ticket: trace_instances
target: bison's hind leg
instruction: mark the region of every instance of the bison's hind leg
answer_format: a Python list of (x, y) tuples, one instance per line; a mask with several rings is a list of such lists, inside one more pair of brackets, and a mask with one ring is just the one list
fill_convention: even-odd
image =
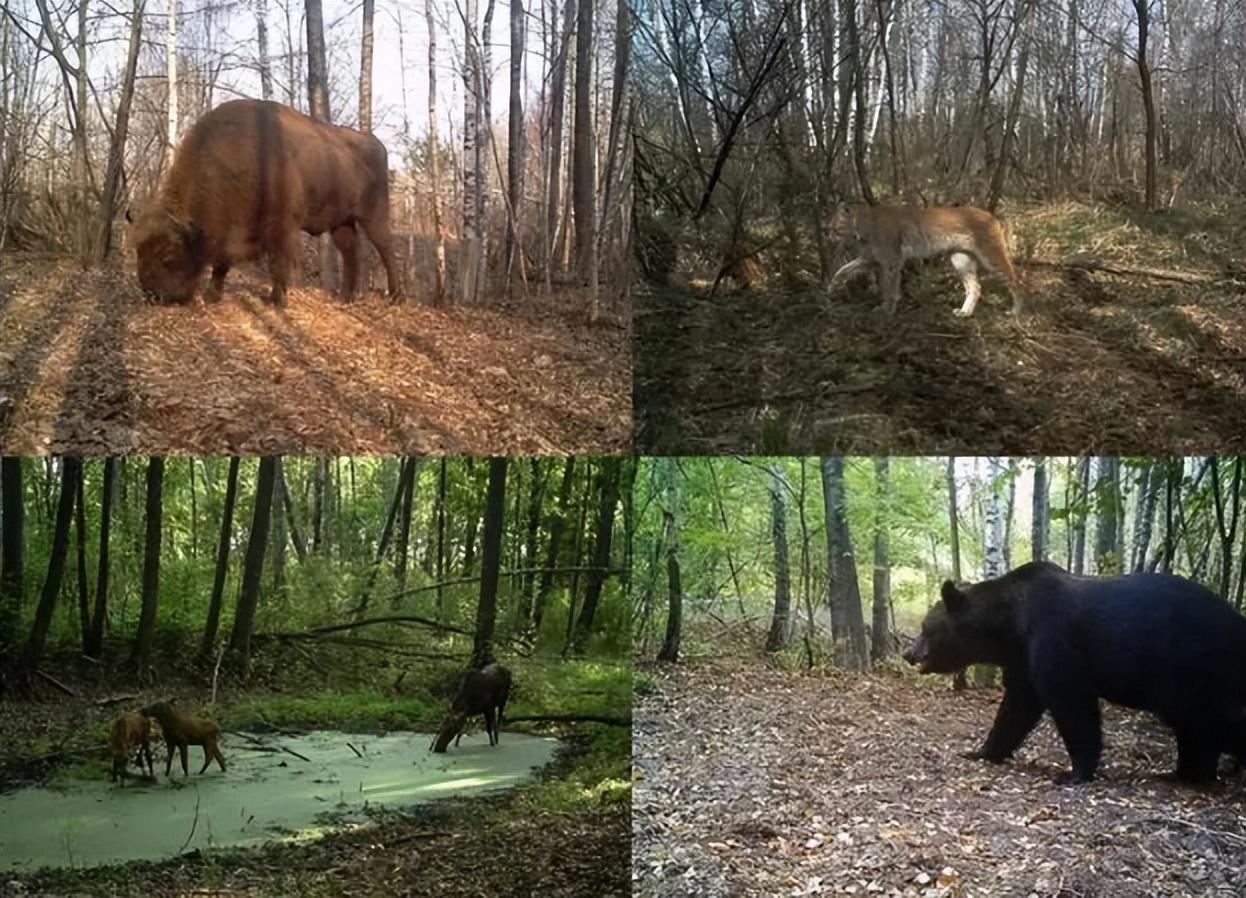
[(390, 224), (387, 216), (378, 214), (368, 218), (359, 218), (359, 225), (376, 248), (381, 258), (387, 277), (389, 295), (396, 300), (401, 298), (402, 292), (396, 272), (395, 262), (391, 246)]
[(279, 306), (284, 303), (286, 291), (289, 285), (290, 273), (295, 253), (295, 243), (298, 233), (291, 231), (277, 236), (269, 252), (269, 266), (272, 285), (269, 301), (272, 305)]
[(358, 271), (358, 239), (353, 222), (335, 227), (332, 231), (332, 238), (342, 256), (343, 262), (340, 290), (342, 298), (348, 301), (353, 298), (356, 287)]

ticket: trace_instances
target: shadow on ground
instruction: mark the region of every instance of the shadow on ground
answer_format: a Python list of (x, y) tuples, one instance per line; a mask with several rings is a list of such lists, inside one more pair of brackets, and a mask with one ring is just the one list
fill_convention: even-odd
[(513, 303), (511, 308), (434, 308), (416, 303), (395, 307), (377, 293), (348, 305), (316, 289), (294, 289), (281, 310), (263, 303), (245, 274), (233, 276), (223, 301), (212, 305), (162, 306), (143, 303), (132, 277), (113, 269), (86, 271), (62, 260), (14, 259), (0, 287), (0, 445), (6, 453), (283, 454), (323, 452), (516, 454), (617, 452), (630, 442), (630, 364), (626, 324), (585, 325), (581, 298), (568, 293)]

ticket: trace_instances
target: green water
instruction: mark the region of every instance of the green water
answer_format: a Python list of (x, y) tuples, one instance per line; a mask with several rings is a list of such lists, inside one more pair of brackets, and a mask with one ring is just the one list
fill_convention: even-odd
[[(83, 867), (141, 859), (163, 859), (194, 849), (257, 845), (275, 839), (315, 838), (346, 826), (366, 806), (410, 806), (440, 798), (511, 787), (551, 760), (558, 741), (505, 732), (498, 746), (489, 747), (484, 733), (464, 737), (460, 746), (440, 755), (429, 753), (430, 734), (405, 733), (371, 736), (315, 731), (302, 737), (274, 737), (273, 744), (287, 746), (310, 760), (306, 762), (286, 752), (263, 752), (239, 738), (226, 736), (221, 746), (229, 769), (223, 774), (215, 764), (202, 776), (195, 774), (203, 762), (202, 749), (190, 748), (189, 777), (183, 777), (176, 757), (171, 780), (164, 777), (163, 745), (154, 750), (158, 782), (132, 779), (122, 788), (106, 781), (73, 781), (57, 789), (29, 787), (0, 795), (0, 871), (26, 871), (44, 867)], [(358, 758), (347, 743), (364, 755)]]

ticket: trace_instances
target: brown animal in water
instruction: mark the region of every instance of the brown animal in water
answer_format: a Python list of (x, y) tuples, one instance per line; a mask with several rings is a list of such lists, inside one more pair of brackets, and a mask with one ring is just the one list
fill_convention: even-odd
[(165, 301), (190, 301), (205, 267), (213, 267), (209, 299), (218, 300), (231, 265), (266, 257), (272, 281), (270, 302), (283, 303), (300, 230), (313, 235), (330, 232), (343, 260), (341, 294), (348, 300), (355, 292), (358, 267), (357, 224), (377, 248), (387, 273), (389, 294), (396, 299), (400, 294), (390, 242), (387, 150), (375, 136), (318, 121), (275, 102), (244, 99), (224, 103), (202, 116), (182, 139), (158, 195), (135, 221), (133, 239), (137, 248), (138, 276), (143, 290)]
[(492, 663), (478, 670), (467, 670), (464, 674), (460, 688), (432, 746), (432, 751), (443, 754), (453, 738), (457, 747), (469, 715), (483, 714), (490, 745), (495, 745), (499, 742), (503, 712), (509, 696), (512, 680), (510, 671), (500, 664)]
[(110, 748), (112, 756), (112, 768), (111, 781), (116, 783), (119, 779), (123, 784), (128, 772), (127, 768), (131, 752), (137, 750), (138, 767), (142, 776), (144, 760), (149, 774), (154, 778), (154, 766), (150, 749), (151, 723), (146, 715), (136, 712), (129, 712), (116, 719), (112, 725), (110, 737)]
[(899, 300), (901, 266), (908, 259), (947, 255), (959, 275), (965, 290), (964, 305), (954, 313), (962, 318), (972, 315), (981, 292), (977, 276), (978, 263), (1003, 279), (1013, 299), (1013, 315), (1021, 313), (1021, 301), (1017, 279), (1008, 256), (1004, 231), (997, 218), (988, 211), (972, 207), (869, 206), (840, 204), (832, 217), (831, 232), (841, 238), (856, 237), (861, 245), (861, 256), (837, 270), (828, 289), (833, 290), (840, 281), (860, 272), (875, 270), (887, 314), (894, 314)]
[(180, 713), (170, 702), (159, 702), (142, 709), (142, 715), (154, 717), (159, 723), (163, 732), (168, 754), (166, 764), (166, 776), (170, 776), (174, 747), (179, 750), (184, 776), (188, 775), (188, 745), (198, 745), (204, 748), (204, 763), (199, 773), (204, 773), (212, 760), (216, 760), (222, 772), (226, 772), (226, 765), (218, 745), (220, 729), (215, 722), (205, 718)]

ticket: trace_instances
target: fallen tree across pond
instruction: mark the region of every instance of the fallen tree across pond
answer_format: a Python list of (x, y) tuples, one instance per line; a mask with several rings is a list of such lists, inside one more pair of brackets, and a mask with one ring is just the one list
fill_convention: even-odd
[(599, 723), (608, 725), (630, 727), (632, 723), (631, 716), (583, 714), (548, 714), (546, 715), (534, 715), (506, 716), (504, 720), (508, 723), (523, 722), (591, 723)]

